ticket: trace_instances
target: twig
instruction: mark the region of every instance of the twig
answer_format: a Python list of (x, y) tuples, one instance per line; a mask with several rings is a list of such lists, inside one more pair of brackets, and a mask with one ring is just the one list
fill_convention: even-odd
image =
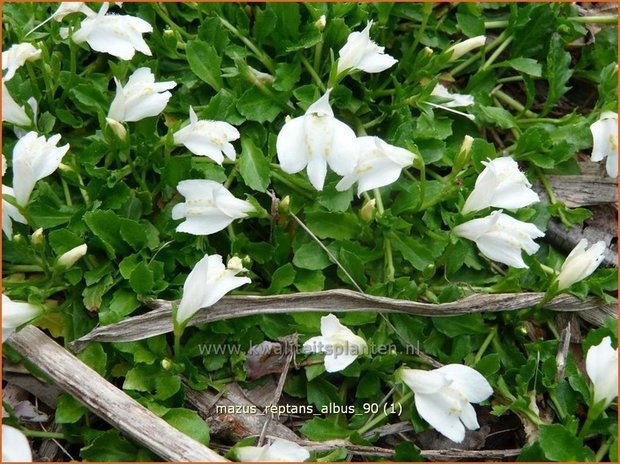
[[(512, 311), (536, 306), (544, 298), (545, 293), (474, 294), (463, 299), (448, 303), (434, 304), (361, 294), (352, 290), (336, 289), (318, 292), (301, 292), (293, 294), (261, 296), (227, 296), (206, 310), (200, 311), (190, 320), (189, 325), (195, 325), (261, 314), (286, 314), (304, 312), (362, 312), (395, 313), (432, 317), (444, 317), (482, 312), (493, 312)], [(172, 302), (164, 300), (152, 300), (149, 304), (154, 310), (142, 315), (129, 318), (115, 324), (99, 327), (71, 344), (72, 348), (79, 351), (84, 348), (89, 341), (112, 342), (136, 341), (171, 332), (173, 327), (171, 308)], [(616, 305), (607, 304), (595, 296), (581, 300), (569, 294), (560, 294), (545, 305), (546, 309), (563, 312), (583, 312), (602, 309), (606, 311)]]
[(197, 441), (182, 433), (154, 414), (125, 393), (110, 383), (34, 326), (28, 326), (13, 335), (6, 341), (10, 346), (36, 366), (62, 389), (75, 397), (93, 412), (131, 438), (164, 459), (171, 461), (189, 461), (222, 462), (227, 460)]

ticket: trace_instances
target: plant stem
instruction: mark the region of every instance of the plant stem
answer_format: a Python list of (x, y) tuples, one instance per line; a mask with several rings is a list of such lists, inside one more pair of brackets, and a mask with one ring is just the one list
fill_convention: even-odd
[[(390, 239), (384, 234), (384, 251), (385, 259), (384, 263), (385, 267), (385, 282), (394, 281), (395, 271), (393, 261), (393, 257), (391, 243)], [(385, 211), (380, 191), (377, 187), (373, 191), (374, 197), (376, 202), (377, 212), (379, 216), (383, 215)]]
[(476, 355), (472, 364), (475, 365), (479, 362), (496, 335), (497, 335), (497, 327), (493, 327), (483, 342)]
[(159, 3), (153, 2), (153, 7), (160, 18), (172, 29), (177, 32), (186, 39), (192, 39), (194, 36), (186, 31), (175, 23), (168, 15), (164, 9), (163, 9)]
[(253, 52), (258, 60), (268, 69), (271, 74), (275, 74), (275, 68), (270, 58), (262, 51), (257, 47), (244, 35), (233, 25), (224, 18), (220, 16), (218, 16), (223, 26), (233, 33), (237, 37)]
[(609, 439), (609, 440), (602, 444), (595, 456), (594, 462), (601, 462), (609, 450), (611, 441), (611, 439)]
[(484, 71), (484, 70), (488, 69), (499, 56), (513, 40), (514, 36), (510, 35), (493, 53), (485, 63), (480, 67), (480, 71)]
[(53, 432), (39, 431), (31, 430), (23, 428), (20, 428), (20, 431), (25, 435), (29, 437), (37, 438), (52, 439), (66, 439), (65, 434), (58, 432)]
[(618, 15), (601, 15), (599, 16), (584, 16), (570, 17), (566, 18), (567, 21), (576, 23), (589, 24), (611, 24), (615, 25), (618, 21)]
[(497, 89), (492, 92), (492, 95), (502, 102), (510, 106), (516, 110), (516, 111), (521, 112), (525, 115), (530, 118), (537, 118), (538, 116), (537, 114), (529, 110), (526, 110), (524, 106), (519, 102), (514, 99), (502, 91)]
[(315, 70), (305, 57), (301, 54), (300, 57), (302, 63), (307, 70), (310, 75), (315, 83), (319, 88), (322, 92), (325, 92), (326, 88), (321, 79)]

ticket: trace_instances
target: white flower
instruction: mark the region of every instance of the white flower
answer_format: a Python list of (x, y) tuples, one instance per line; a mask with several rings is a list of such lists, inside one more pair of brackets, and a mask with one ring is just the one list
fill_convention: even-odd
[(399, 375), (403, 382), (414, 392), (416, 408), (421, 417), (425, 420), (439, 432), (451, 440), (458, 443), (462, 442), (465, 436), (465, 429), (474, 430), (479, 428), (476, 412), (471, 403), (480, 403), (492, 395), (493, 391), (487, 380), (477, 371), (467, 366), (456, 364), (449, 364), (437, 369), (428, 371), (404, 368), (400, 370)]
[(466, 214), (473, 211), (478, 211), (490, 207), (502, 208), (513, 210), (521, 208), (540, 201), (538, 194), (531, 189), (531, 184), (526, 177), (519, 169), (517, 162), (512, 157), (502, 157), (484, 162), (485, 168), (477, 177), (474, 190), (470, 194), (463, 207), (462, 213)]
[(69, 268), (75, 264), (80, 258), (86, 255), (87, 251), (87, 244), (83, 244), (75, 247), (61, 255), (58, 259), (57, 264), (62, 267)]
[(16, 201), (20, 205), (27, 205), (31, 193), (37, 181), (53, 173), (58, 167), (63, 157), (69, 149), (69, 144), (59, 147), (56, 146), (60, 140), (61, 136), (57, 134), (46, 140), (45, 136), (39, 136), (36, 132), (32, 131), (28, 133), (17, 142), (13, 150), (13, 187)]
[(152, 26), (143, 19), (126, 15), (107, 15), (108, 4), (104, 3), (96, 16), (89, 16), (82, 21), (78, 30), (74, 32), (72, 38), (75, 43), (87, 42), (93, 50), (110, 54), (123, 60), (131, 60), (137, 50), (150, 57), (152, 53), (141, 34), (153, 32)]
[(279, 438), (277, 438), (269, 445), (265, 445), (260, 447), (256, 446), (246, 446), (237, 448), (235, 452), (237, 460), (243, 462), (302, 462), (306, 460), (310, 457), (310, 453), (304, 448), (293, 442)]
[(452, 52), (450, 60), (452, 61), (458, 59), (463, 55), (477, 48), (481, 47), (485, 44), (486, 40), (486, 36), (481, 35), (466, 40), (458, 43), (449, 48), (446, 52)]
[(15, 428), (7, 425), (2, 425), (2, 462), (32, 462), (32, 454), (29, 442), (26, 436), (22, 432)]
[(272, 84), (275, 79), (273, 75), (259, 71), (251, 66), (247, 66), (250, 72), (250, 76), (252, 80), (255, 84)]
[(84, 14), (87, 16), (94, 16), (97, 14), (83, 2), (61, 2), (59, 8), (54, 12), (50, 18), (57, 22), (61, 22), (67, 15), (79, 12)]
[(4, 81), (8, 81), (14, 77), (16, 71), (28, 61), (35, 61), (41, 57), (41, 50), (28, 43), (13, 44), (7, 51), (2, 51), (2, 70), (8, 69), (2, 80)]
[(446, 87), (440, 84), (436, 84), (436, 85), (430, 95), (448, 100), (446, 102), (442, 103), (442, 105), (449, 108), (460, 107), (465, 107), (470, 106), (474, 104), (474, 100), (473, 96), (466, 94), (450, 93)]
[[(12, 220), (23, 224), (27, 224), (26, 218), (20, 213), (18, 209), (3, 198), (2, 201), (2, 229), (9, 240), (12, 240), (13, 233)], [(15, 196), (13, 189), (2, 184), (2, 195)]]
[(23, 302), (13, 301), (7, 296), (3, 294), (2, 297), (2, 343), (19, 327), (24, 324), (25, 324), (40, 314), (41, 310), (37, 307), (31, 304)]
[(10, 94), (3, 80), (2, 85), (2, 121), (14, 124), (18, 126), (26, 127), (31, 125), (31, 120), (25, 111), (24, 107), (17, 104)]
[(558, 286), (560, 290), (567, 288), (591, 275), (598, 267), (605, 257), (606, 245), (604, 241), (599, 241), (586, 250), (588, 243), (588, 239), (582, 239), (574, 248), (570, 253), (562, 265), (560, 272), (557, 278)]
[(65, 16), (75, 13), (79, 12), (84, 14), (87, 16), (95, 16), (96, 14), (93, 10), (88, 7), (85, 3), (81, 2), (61, 2), (59, 7), (57, 9), (51, 16), (41, 23), (29, 31), (26, 36), (38, 29), (50, 21), (53, 20), (57, 22), (61, 22)]
[(539, 245), (532, 239), (543, 237), (544, 233), (533, 224), (517, 220), (499, 211), (492, 212), (489, 216), (468, 221), (454, 228), (453, 232), (458, 236), (474, 241), (483, 255), (492, 260), (517, 268), (528, 268), (521, 256), (521, 251), (523, 250), (530, 256), (538, 251)]
[(325, 353), (324, 364), (327, 372), (337, 372), (343, 370), (352, 363), (360, 355), (367, 351), (367, 345), (363, 338), (356, 335), (348, 328), (342, 325), (334, 314), (330, 314), (321, 318), (321, 336), (312, 337), (304, 343), (303, 348), (305, 352)]
[(602, 339), (600, 344), (589, 348), (586, 357), (586, 370), (594, 387), (594, 404), (603, 401), (608, 405), (618, 396), (618, 349), (613, 349), (611, 345), (611, 338), (608, 336)]
[(350, 33), (345, 44), (339, 51), (339, 58), (337, 68), (337, 73), (339, 74), (348, 69), (355, 69), (370, 73), (377, 73), (386, 70), (399, 61), (384, 53), (384, 47), (378, 46), (375, 42), (370, 39), (370, 29), (373, 24), (371, 20), (361, 32), (357, 31)]
[(593, 139), (593, 147), (591, 160), (594, 162), (601, 161), (607, 157), (606, 168), (607, 172), (610, 177), (615, 178), (618, 176), (618, 115), (614, 112), (607, 111), (602, 113), (598, 121), (597, 121), (590, 126)]
[(224, 229), (236, 219), (244, 218), (255, 209), (249, 202), (235, 198), (223, 185), (211, 180), (184, 180), (178, 184), (177, 189), (187, 200), (183, 203), (179, 203), (172, 208), (172, 219), (187, 219), (179, 225), (176, 230), (196, 235), (209, 235)]
[(175, 81), (155, 82), (155, 77), (149, 68), (143, 67), (136, 70), (129, 78), (127, 84), (123, 87), (119, 81), (115, 78), (117, 91), (108, 113), (108, 118), (120, 122), (134, 122), (149, 117), (158, 115), (163, 111), (172, 95), (168, 90), (173, 89), (176, 85)]
[(211, 256), (205, 255), (195, 266), (186, 279), (183, 290), (183, 295), (176, 314), (176, 320), (178, 324), (182, 324), (191, 318), (199, 309), (210, 307), (222, 298), (225, 294), (242, 285), (252, 283), (248, 277), (235, 277), (241, 270), (228, 268), (223, 264), (222, 257), (216, 254)]
[(277, 153), (282, 170), (291, 174), (299, 172), (307, 166), (307, 171), (310, 182), (318, 190), (322, 190), (327, 172), (327, 164), (336, 173), (342, 176), (352, 173), (356, 165), (358, 157), (356, 136), (352, 129), (342, 122), (335, 118), (328, 99), (332, 89), (328, 89), (326, 93), (309, 107), (304, 115), (287, 121), (278, 134), (276, 145)]
[(323, 31), (325, 29), (326, 25), (326, 17), (325, 15), (321, 15), (319, 19), (315, 22), (315, 26), (319, 31)]
[(336, 190), (343, 191), (351, 187), (354, 183), (358, 181), (358, 196), (366, 191), (391, 184), (397, 180), (403, 168), (412, 164), (415, 157), (413, 153), (405, 149), (388, 144), (378, 137), (364, 136), (357, 139), (359, 155), (357, 164), (353, 172), (345, 176), (336, 186)]
[(224, 160), (224, 155), (234, 161), (236, 157), (235, 149), (230, 142), (239, 139), (240, 135), (237, 129), (228, 123), (220, 121), (199, 120), (191, 105), (189, 110), (190, 124), (176, 132), (174, 135), (174, 143), (183, 145), (194, 154), (207, 157), (221, 165)]

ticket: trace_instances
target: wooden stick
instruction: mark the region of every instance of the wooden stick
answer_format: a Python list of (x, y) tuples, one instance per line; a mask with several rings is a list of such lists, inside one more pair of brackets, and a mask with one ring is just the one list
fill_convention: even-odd
[[(475, 294), (454, 302), (439, 304), (435, 304), (368, 295), (345, 289), (337, 289), (318, 292), (304, 292), (292, 294), (265, 296), (227, 296), (212, 306), (199, 312), (190, 320), (189, 325), (194, 325), (260, 314), (286, 314), (304, 312), (356, 312), (398, 313), (434, 317), (443, 317), (482, 312), (495, 312), (517, 310), (535, 306), (543, 299), (545, 293)], [(149, 304), (154, 310), (142, 315), (126, 319), (118, 323), (100, 327), (72, 343), (70, 348), (80, 351), (91, 341), (112, 342), (124, 342), (140, 340), (171, 332), (172, 327), (171, 301), (153, 300)], [(609, 306), (596, 297), (588, 297), (583, 301), (571, 295), (561, 294), (545, 305), (547, 309), (567, 312), (597, 310)]]
[(223, 462), (227, 460), (202, 444), (179, 431), (141, 405), (122, 391), (107, 381), (97, 373), (55, 342), (40, 330), (30, 325), (10, 337), (7, 343), (41, 370), (62, 389), (72, 395), (97, 415), (134, 440), (167, 461), (196, 462)]

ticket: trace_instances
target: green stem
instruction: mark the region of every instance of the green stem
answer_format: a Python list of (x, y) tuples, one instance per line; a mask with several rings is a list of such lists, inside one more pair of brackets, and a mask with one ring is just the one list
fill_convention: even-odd
[(220, 16), (219, 18), (222, 23), (222, 25), (230, 31), (238, 38), (254, 53), (256, 57), (269, 71), (272, 75), (275, 74), (275, 68), (270, 58), (262, 51), (257, 47), (244, 35), (233, 25), (224, 18)]
[(499, 56), (510, 44), (514, 40), (514, 36), (510, 35), (492, 54), (486, 62), (480, 67), (480, 71), (484, 71), (484, 70), (488, 69)]
[[(359, 429), (357, 430), (358, 434), (362, 435), (373, 428), (379, 423), (387, 417), (386, 410), (385, 408), (381, 413), (381, 414), (374, 418), (375, 419), (370, 420)], [(399, 406), (407, 402), (413, 398), (413, 392), (408, 392), (400, 399), (394, 403), (394, 406)]]
[(413, 55), (419, 44), (422, 38), (426, 28), (429, 19), (433, 9), (433, 3), (425, 3), (422, 12), (423, 16), (421, 24), (419, 28), (416, 32), (413, 44), (408, 48), (406, 52), (401, 61), (402, 64), (407, 64)]
[[(472, 55), (472, 56), (454, 68), (450, 73), (453, 76), (457, 75), (479, 59), (482, 55), (483, 51), (481, 50)], [(498, 46), (506, 39), (508, 35), (506, 31), (503, 31), (493, 42), (486, 47), (486, 52), (493, 50)]]
[[(393, 258), (391, 242), (389, 238), (384, 234), (384, 251), (385, 259), (384, 263), (385, 267), (385, 281), (389, 282), (394, 280), (395, 270), (393, 262)], [(377, 212), (379, 216), (383, 215), (385, 211), (380, 191), (377, 187), (373, 191), (374, 197), (376, 202)]]
[(601, 15), (599, 16), (591, 16), (569, 17), (565, 19), (570, 22), (586, 24), (611, 24), (616, 25), (618, 21), (618, 15)]
[(523, 80), (523, 77), (519, 75), (520, 76), (511, 76), (503, 78), (498, 79), (497, 82), (500, 83), (519, 82)]
[(52, 439), (64, 439), (66, 438), (64, 434), (59, 432), (38, 431), (21, 428), (20, 431), (25, 435), (29, 437), (37, 438)]
[(508, 20), (499, 20), (495, 21), (488, 21), (484, 23), (485, 30), (486, 29), (493, 29), (504, 28), (508, 26), (509, 24)]
[(483, 342), (476, 355), (473, 362), (474, 366), (479, 362), (496, 335), (497, 335), (497, 327), (493, 327)]
[(16, 265), (4, 264), (3, 269), (11, 273), (14, 272), (18, 272), (31, 273), (29, 272), (38, 273), (45, 271), (40, 265), (28, 265), (26, 264)]
[(599, 462), (601, 462), (604, 458), (607, 453), (608, 453), (612, 439), (609, 439), (609, 440), (602, 444), (595, 456), (595, 457), (594, 461)]
[(153, 3), (153, 7), (160, 18), (172, 29), (177, 32), (186, 39), (192, 39), (195, 37), (179, 26), (169, 17), (167, 13), (160, 4), (155, 2)]
[(502, 91), (498, 89), (491, 93), (500, 101), (510, 106), (517, 111), (522, 113), (530, 118), (537, 118), (538, 116), (537, 114), (529, 110), (526, 110), (524, 106), (519, 102), (514, 99)]
[(321, 60), (323, 45), (323, 39), (322, 37), (320, 42), (316, 44), (314, 53), (313, 62), (313, 69), (315, 72), (315, 74), (318, 74), (320, 70), (321, 66)]
[(315, 70), (305, 57), (301, 54), (300, 57), (302, 63), (312, 78), (315, 83), (319, 88), (322, 92), (325, 92), (326, 88), (321, 79)]
[(281, 183), (285, 185), (292, 190), (310, 200), (313, 200), (313, 195), (305, 188), (299, 185), (292, 176), (282, 171), (276, 171), (272, 169), (271, 172), (271, 177)]

